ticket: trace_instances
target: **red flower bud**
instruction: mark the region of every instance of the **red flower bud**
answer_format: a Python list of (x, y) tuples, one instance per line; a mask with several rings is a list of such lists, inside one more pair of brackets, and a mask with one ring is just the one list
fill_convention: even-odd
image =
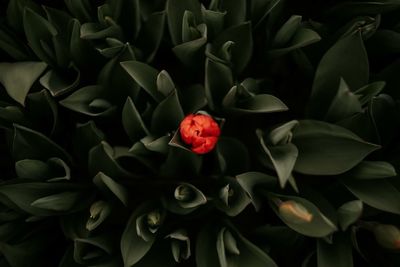
[(200, 114), (190, 114), (184, 118), (180, 125), (180, 134), (182, 139), (184, 143), (191, 146), (192, 151), (197, 154), (204, 154), (210, 152), (215, 146), (217, 142), (218, 138), (220, 134), (220, 130), (219, 126), (211, 116)]

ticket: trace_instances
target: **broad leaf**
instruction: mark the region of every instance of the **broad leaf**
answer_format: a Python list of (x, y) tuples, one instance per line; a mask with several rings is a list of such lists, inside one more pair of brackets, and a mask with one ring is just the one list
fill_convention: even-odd
[(396, 214), (400, 214), (400, 193), (392, 184), (387, 181), (382, 179), (376, 180), (363, 180), (365, 181), (357, 180), (344, 179), (340, 181), (348, 188), (348, 190), (351, 192), (358, 198), (366, 204), (380, 210)]
[(359, 88), (367, 84), (369, 77), (369, 67), (368, 60), (361, 34), (359, 31), (355, 33), (340, 39), (325, 53), (318, 66), (313, 85), (309, 107), (309, 114), (315, 118), (321, 118), (325, 114), (329, 107), (330, 102), (334, 97), (337, 91), (337, 87), (342, 76), (352, 90)]
[(298, 126), (294, 129), (292, 142), (297, 146), (299, 153), (294, 170), (303, 174), (321, 175), (334, 175), (343, 173), (351, 169), (363, 160), (367, 155), (380, 148), (380, 146), (366, 142), (350, 131), (339, 126), (323, 122), (310, 120), (300, 121)]
[(18, 62), (14, 63), (0, 63), (0, 82), (5, 88), (10, 97), (22, 105), (25, 105), (25, 99), (29, 91), (34, 83), (39, 77), (47, 67), (47, 64), (43, 62)]

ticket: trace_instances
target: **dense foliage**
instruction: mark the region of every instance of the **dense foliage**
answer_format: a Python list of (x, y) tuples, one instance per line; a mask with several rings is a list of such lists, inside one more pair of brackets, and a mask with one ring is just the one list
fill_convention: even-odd
[[(400, 183), (396, 172), (400, 167), (400, 59), (400, 0), (354, 1), (228, 0), (74, 0), (57, 1), (0, 0), (0, 266), (11, 267), (41, 266), (152, 267), (188, 266), (207, 267), (302, 267), (400, 266)], [(196, 151), (190, 137), (179, 135), (182, 119), (191, 114), (202, 114), (203, 124), (208, 125), (208, 117), (216, 121), (209, 147)], [(186, 132), (195, 132), (188, 123)]]

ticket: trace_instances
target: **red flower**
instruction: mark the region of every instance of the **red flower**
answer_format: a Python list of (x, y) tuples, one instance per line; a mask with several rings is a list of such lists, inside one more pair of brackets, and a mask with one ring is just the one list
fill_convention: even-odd
[(220, 130), (219, 126), (211, 116), (200, 114), (190, 114), (184, 118), (180, 125), (180, 134), (182, 139), (186, 144), (191, 146), (192, 151), (197, 154), (204, 154), (210, 152), (215, 146), (218, 140), (220, 134)]

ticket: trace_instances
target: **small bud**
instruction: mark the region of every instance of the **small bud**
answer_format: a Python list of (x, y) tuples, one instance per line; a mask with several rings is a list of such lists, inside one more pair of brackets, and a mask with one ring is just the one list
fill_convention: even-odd
[(380, 224), (375, 226), (372, 230), (375, 236), (375, 238), (379, 245), (383, 247), (384, 248), (394, 250), (400, 250), (400, 231), (397, 227), (393, 225)]
[(313, 215), (302, 205), (301, 204), (294, 201), (289, 200), (289, 201), (282, 202), (279, 206), (279, 212), (280, 214), (285, 220), (296, 223), (308, 223), (312, 221), (313, 217)]
[(90, 218), (95, 220), (96, 219), (97, 219), (102, 211), (105, 204), (105, 202), (103, 201), (98, 201), (94, 203), (93, 203), (90, 208)]
[(190, 201), (193, 197), (193, 191), (189, 186), (185, 185), (179, 185), (175, 190), (174, 195), (175, 199), (179, 201)]
[(147, 223), (149, 227), (153, 229), (159, 227), (161, 223), (161, 215), (160, 211), (156, 210), (147, 214)]

